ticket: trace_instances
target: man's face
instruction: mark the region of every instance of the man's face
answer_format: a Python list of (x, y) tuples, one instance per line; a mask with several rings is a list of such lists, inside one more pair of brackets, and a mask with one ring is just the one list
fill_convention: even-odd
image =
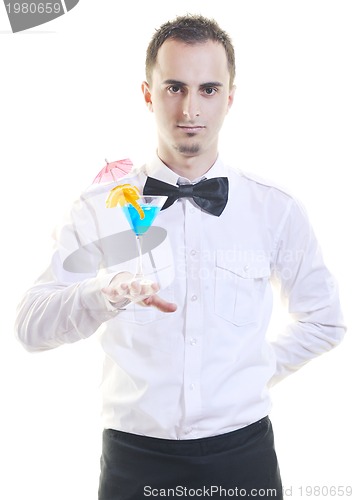
[(234, 88), (230, 88), (230, 77), (225, 49), (221, 44), (211, 41), (189, 45), (177, 40), (167, 40), (159, 50), (156, 64), (153, 70), (150, 85), (145, 82), (142, 87), (147, 105), (155, 114), (158, 136), (158, 153), (162, 160), (168, 163), (177, 159), (202, 156), (205, 161), (210, 163), (216, 160), (218, 135), (226, 115), (233, 101)]

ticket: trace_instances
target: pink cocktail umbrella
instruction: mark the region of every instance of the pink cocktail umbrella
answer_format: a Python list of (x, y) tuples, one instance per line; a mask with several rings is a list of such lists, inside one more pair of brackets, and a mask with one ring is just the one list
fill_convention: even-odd
[(130, 172), (132, 168), (133, 164), (131, 160), (127, 158), (113, 162), (109, 162), (106, 158), (106, 165), (102, 168), (93, 181), (93, 184), (96, 183), (117, 181), (117, 180)]

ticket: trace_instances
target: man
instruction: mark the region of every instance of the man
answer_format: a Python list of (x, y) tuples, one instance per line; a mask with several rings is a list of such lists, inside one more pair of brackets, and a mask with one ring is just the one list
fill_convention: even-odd
[[(133, 236), (121, 210), (104, 208), (111, 185), (100, 185), (84, 193), (58, 237), (58, 245), (49, 269), (25, 296), (19, 308), (17, 328), (19, 338), (29, 350), (44, 350), (89, 337), (104, 323), (100, 342), (106, 354), (103, 375), (103, 413), (104, 427), (99, 500), (140, 500), (148, 496), (207, 496), (222, 497), (230, 490), (237, 496), (283, 498), (271, 424), (268, 417), (270, 406), (269, 387), (298, 369), (311, 359), (337, 345), (345, 333), (335, 284), (324, 264), (314, 235), (303, 209), (291, 196), (269, 183), (251, 178), (225, 165), (218, 155), (218, 136), (225, 117), (233, 103), (235, 66), (233, 47), (228, 36), (215, 22), (199, 16), (185, 16), (164, 24), (155, 34), (147, 50), (146, 77), (142, 90), (147, 107), (155, 115), (157, 126), (157, 155), (122, 181), (136, 186), (146, 194), (170, 196), (153, 227), (145, 234), (144, 270), (153, 278), (152, 283), (134, 279), (135, 257)], [(266, 337), (272, 302), (271, 280), (278, 283), (293, 319), (287, 330), (271, 344)]]

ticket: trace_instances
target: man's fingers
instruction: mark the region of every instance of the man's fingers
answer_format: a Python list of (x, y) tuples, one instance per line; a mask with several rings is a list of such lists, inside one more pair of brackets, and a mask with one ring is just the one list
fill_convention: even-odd
[(102, 289), (102, 291), (107, 297), (110, 302), (117, 303), (124, 299), (128, 299), (142, 305), (155, 307), (163, 312), (174, 312), (177, 308), (176, 304), (167, 301), (156, 295), (160, 288), (158, 284), (151, 281), (131, 278), (127, 280), (127, 273), (121, 273), (112, 280), (109, 286)]
[(119, 281), (123, 277), (119, 276), (120, 279), (116, 279), (112, 280), (109, 286), (102, 289), (102, 291), (108, 298), (112, 302), (117, 302), (123, 298), (127, 298), (132, 301), (137, 302), (141, 302), (145, 299), (157, 293), (159, 289), (159, 285), (151, 281), (135, 279), (131, 279), (128, 281)]
[(134, 301), (141, 301), (146, 298), (150, 296), (156, 294), (159, 289), (159, 285), (156, 283), (136, 280), (130, 283), (129, 292), (130, 295), (135, 298)]
[(118, 295), (118, 293), (114, 288), (108, 287), (103, 287), (101, 291), (106, 295), (109, 297), (114, 297), (112, 296)]
[(148, 306), (153, 306), (160, 310), (160, 311), (168, 313), (175, 312), (178, 306), (174, 303), (166, 301), (157, 295), (153, 295), (143, 300), (144, 304)]

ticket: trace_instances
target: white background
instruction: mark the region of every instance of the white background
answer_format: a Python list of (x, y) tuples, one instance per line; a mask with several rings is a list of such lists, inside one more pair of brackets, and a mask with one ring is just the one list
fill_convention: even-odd
[[(352, 486), (354, 490), (353, 469), (353, 358), (351, 285), (353, 281), (353, 192), (350, 175), (353, 168), (354, 108), (354, 77), (353, 70), (354, 24), (353, 3), (349, 0), (322, 1), (182, 0), (175, 2), (130, 2), (82, 0), (71, 12), (53, 21), (22, 33), (12, 35), (3, 3), (0, 7), (0, 94), (1, 242), (0, 417), (0, 497), (6, 500), (95, 500), (98, 481), (101, 433), (99, 388), (101, 363), (100, 346), (95, 338), (35, 356), (27, 353), (14, 338), (13, 327), (16, 306), (25, 290), (46, 266), (51, 252), (51, 231), (75, 196), (90, 183), (107, 158), (111, 161), (129, 156), (136, 161), (143, 161), (154, 145), (154, 126), (140, 94), (140, 84), (144, 77), (145, 49), (155, 28), (177, 14), (192, 12), (214, 17), (232, 36), (237, 56), (236, 101), (226, 121), (221, 140), (222, 156), (241, 168), (274, 180), (290, 189), (306, 206), (330, 268), (338, 279), (349, 333), (340, 347), (318, 359), (273, 389), (273, 419), (277, 449), (287, 498), (319, 498), (305, 493), (306, 486)], [(344, 498), (327, 494), (323, 489), (321, 497)], [(281, 320), (274, 320), (273, 328), (280, 327)]]

